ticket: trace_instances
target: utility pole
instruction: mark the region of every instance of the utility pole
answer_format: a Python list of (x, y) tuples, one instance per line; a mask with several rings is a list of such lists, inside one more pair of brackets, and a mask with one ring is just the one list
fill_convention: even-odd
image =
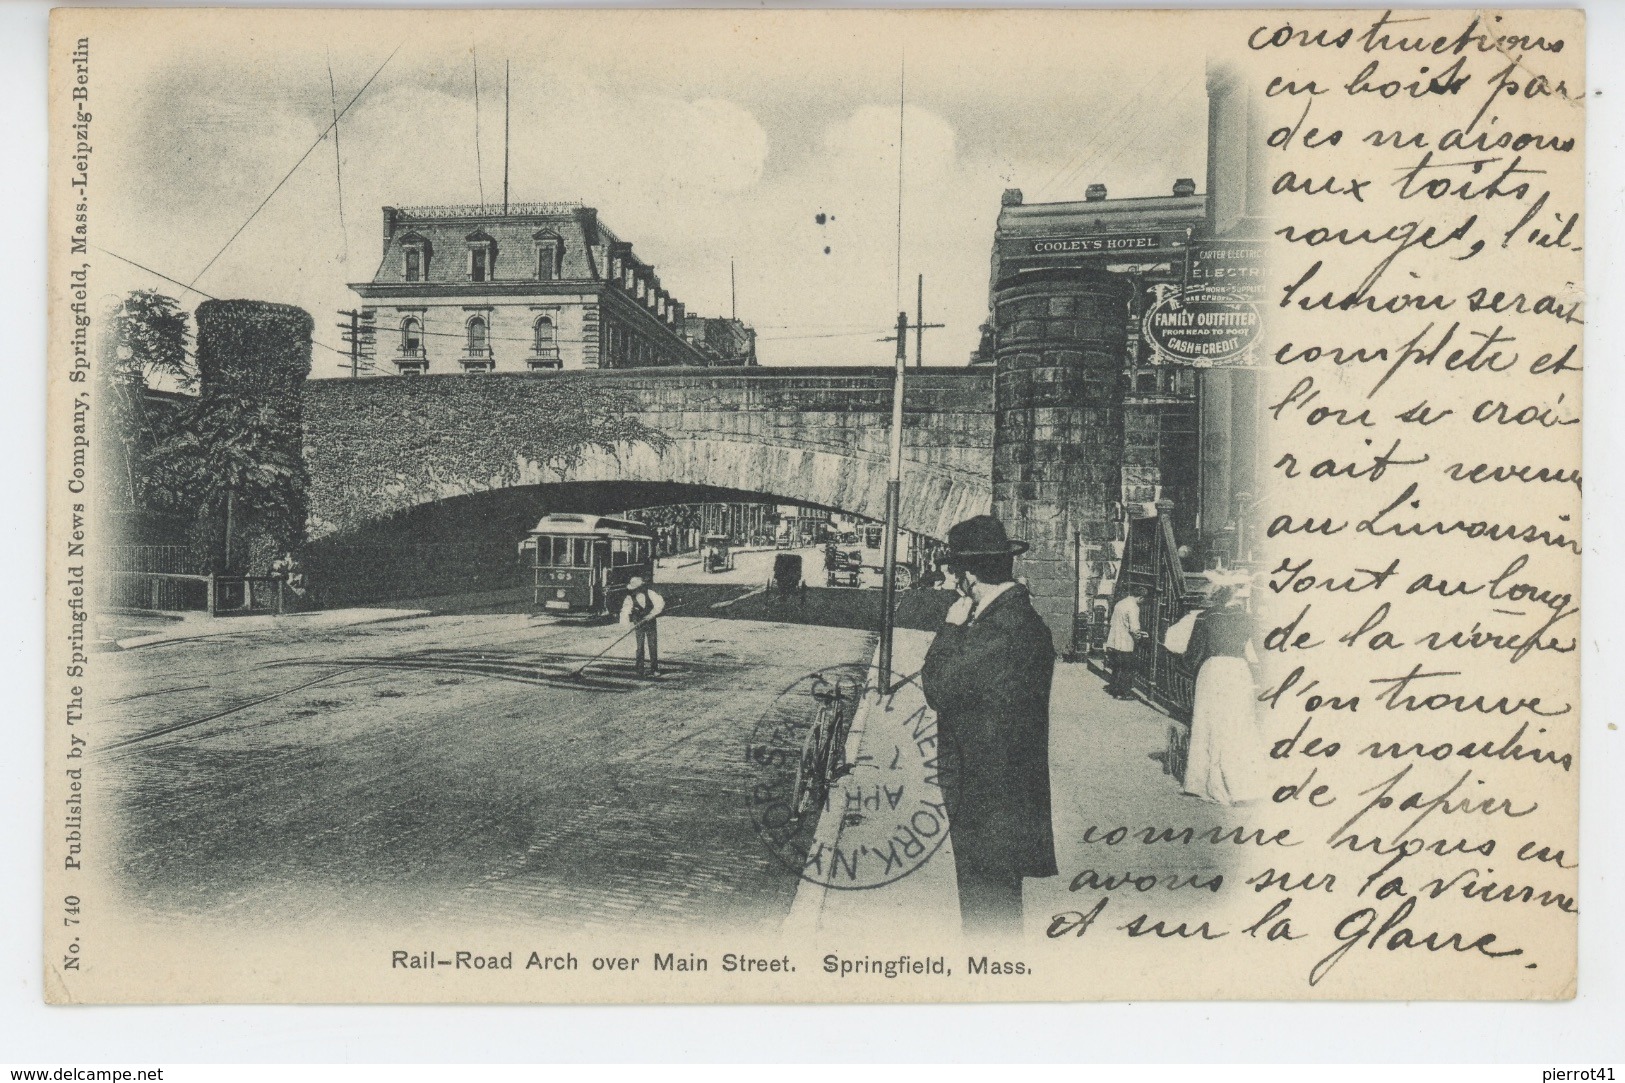
[(1068, 641), (1069, 645), (1068, 654), (1071, 661), (1080, 660), (1085, 652), (1081, 651), (1077, 632), (1078, 624), (1078, 616), (1083, 606), (1082, 589), (1082, 556), (1083, 550), (1081, 530), (1074, 526), (1073, 531), (1074, 562), (1073, 567), (1073, 598), (1072, 615)]
[(923, 331), (927, 329), (943, 329), (946, 325), (939, 323), (925, 324), (923, 314), (923, 273), (917, 277), (917, 308), (916, 321), (913, 327), (916, 333), (916, 368), (923, 368)]
[(730, 318), (737, 320), (737, 297), (735, 264), (734, 260), (730, 257), (730, 293), (731, 301)]
[(510, 97), (511, 81), (510, 72), (511, 62), (505, 60), (504, 117), (504, 156), (503, 179), (503, 214), (507, 215), (509, 207), (509, 155), (510, 133)]
[(897, 319), (895, 370), (891, 425), (889, 474), (886, 492), (886, 516), (883, 551), (882, 615), (877, 682), (881, 696), (890, 695), (892, 684), (893, 643), (902, 453), (903, 407), (907, 356), (906, 343), (908, 324), (906, 312), (899, 312)]
[(338, 325), (342, 340), (349, 345), (349, 360), (347, 364), (352, 379), (359, 378), (363, 370), (371, 371), (374, 345), (376, 341), (375, 314), (369, 310), (342, 310), (338, 314), (346, 319)]
[(916, 331), (915, 345), (916, 349), (916, 368), (923, 368), (923, 332), (924, 328), (923, 313), (923, 272), (917, 276), (917, 303), (915, 327)]
[[(925, 324), (923, 320), (923, 274), (918, 276), (917, 287), (917, 311), (916, 322), (911, 325), (907, 324), (905, 319), (904, 323), (900, 325), (906, 329), (911, 327), (916, 333), (915, 345), (916, 349), (916, 368), (923, 368), (923, 331), (929, 329), (943, 329), (946, 325), (941, 323)], [(896, 341), (896, 336), (888, 336), (876, 341), (887, 342)]]

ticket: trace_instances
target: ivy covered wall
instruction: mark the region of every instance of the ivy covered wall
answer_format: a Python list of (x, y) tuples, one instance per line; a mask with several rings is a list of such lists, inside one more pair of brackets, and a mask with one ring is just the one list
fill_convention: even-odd
[(304, 414), (305, 450), (312, 476), (310, 538), (357, 529), (372, 519), (469, 488), (499, 488), (517, 483), (523, 460), (563, 475), (592, 448), (610, 454), (623, 445), (644, 444), (663, 449), (670, 439), (638, 418), (639, 400), (627, 391), (586, 380), (562, 380), (523, 374), (494, 374), (475, 377), (435, 378), (390, 377), (362, 380), (321, 381), (318, 393), (308, 394)]

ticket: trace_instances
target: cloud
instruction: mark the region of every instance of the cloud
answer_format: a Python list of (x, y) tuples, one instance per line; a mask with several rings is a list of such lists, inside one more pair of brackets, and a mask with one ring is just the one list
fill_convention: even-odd
[[(886, 363), (898, 303), (896, 42), (879, 33), (893, 16), (844, 21), (840, 40), (803, 33), (823, 15), (776, 16), (712, 34), (738, 15), (687, 13), (675, 35), (625, 32), (607, 63), (605, 21), (585, 16), (513, 17), (514, 26), (547, 27), (545, 47), (493, 38), (480, 40), (480, 141), (476, 148), (472, 54), (442, 35), (401, 52), (344, 119), (341, 132), (347, 260), (332, 144), (321, 143), (198, 285), (219, 295), (258, 297), (302, 305), (317, 318), (318, 336), (336, 343), (335, 310), (357, 305), (345, 283), (370, 278), (380, 255), (380, 206), (472, 202), (501, 200), (503, 60), (512, 54), (511, 186), (514, 201), (583, 200), (657, 269), (665, 286), (697, 313), (728, 311), (730, 257), (737, 257), (739, 315), (761, 326), (763, 359), (776, 363)], [(924, 271), (927, 320), (950, 325), (926, 338), (929, 363), (963, 363), (986, 316), (988, 259), (1002, 187), (1037, 188), (1072, 164), (1085, 164), (1075, 184), (1057, 183), (1044, 198), (1076, 198), (1087, 179), (1106, 180), (1115, 196), (1166, 192), (1175, 175), (1200, 176), (1205, 131), (1201, 69), (1179, 53), (1154, 72), (1133, 58), (1101, 58), (1118, 66), (1081, 69), (1064, 33), (1023, 37), (1021, 50), (996, 49), (987, 32), (1010, 21), (967, 13), (931, 17), (932, 48), (910, 46), (901, 304), (912, 312), (915, 274)], [(200, 42), (181, 64), (170, 53), (131, 83), (127, 99), (102, 105), (100, 242), (186, 281), (214, 255), (331, 120), (325, 43), (302, 54), (282, 43), (251, 64)], [(371, 35), (332, 51), (339, 103), (346, 103), (394, 46)], [(1060, 31), (1088, 20), (1010, 16)], [(123, 287), (124, 269), (109, 268), (108, 291)], [(129, 271), (130, 286), (152, 283)]]
[[(856, 173), (871, 182), (882, 175), (896, 177), (899, 118), (896, 109), (866, 104), (823, 132), (828, 168), (844, 173)], [(903, 110), (904, 132), (904, 172), (906, 181), (927, 182), (941, 178), (952, 169), (955, 161), (956, 136), (953, 127), (937, 113), (915, 106), (908, 106)]]
[[(769, 150), (768, 134), (751, 112), (733, 101), (717, 98), (688, 99), (656, 94), (613, 96), (588, 84), (515, 100), (513, 119), (513, 172), (516, 188), (527, 198), (543, 198), (546, 190), (592, 199), (605, 190), (633, 189), (648, 193), (687, 193), (727, 195), (747, 190), (761, 180)], [(489, 158), (501, 154), (500, 112), (489, 110), (485, 152)]]

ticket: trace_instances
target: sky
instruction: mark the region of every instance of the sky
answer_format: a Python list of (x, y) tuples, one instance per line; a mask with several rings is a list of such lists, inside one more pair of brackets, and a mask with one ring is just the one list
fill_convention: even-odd
[[(95, 244), (217, 297), (249, 297), (300, 305), (315, 316), (318, 342), (338, 346), (337, 311), (359, 303), (346, 284), (370, 279), (382, 255), (381, 206), (501, 201), (504, 63), (511, 69), (510, 198), (515, 202), (581, 200), (656, 270), (664, 286), (694, 314), (728, 314), (730, 261), (735, 262), (739, 317), (756, 327), (762, 364), (888, 364), (895, 347), (883, 342), (901, 306), (914, 314), (916, 274), (925, 274), (925, 307), (927, 364), (965, 364), (986, 318), (990, 251), (1002, 190), (1021, 187), (1028, 202), (1081, 198), (1088, 183), (1105, 182), (1113, 197), (1167, 194), (1179, 176), (1204, 181), (1206, 124), (1202, 44), (1176, 15), (1060, 12), (598, 12), (306, 13), (299, 24), (261, 15), (220, 13), (210, 32), (127, 38), (97, 54)], [(121, 262), (103, 261), (103, 303), (136, 286), (156, 286), (194, 306), (201, 298)], [(898, 251), (899, 90), (903, 120), (901, 261)], [(315, 375), (338, 375), (339, 354), (318, 348)]]

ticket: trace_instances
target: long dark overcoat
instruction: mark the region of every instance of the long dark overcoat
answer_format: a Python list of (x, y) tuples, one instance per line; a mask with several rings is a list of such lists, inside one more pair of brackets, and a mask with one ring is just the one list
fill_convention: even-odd
[(941, 774), (956, 858), (984, 867), (1003, 867), (1032, 878), (1056, 875), (1049, 770), (1049, 702), (1055, 655), (1050, 631), (1033, 608), (1026, 589), (1018, 584), (1007, 589), (964, 625), (944, 625), (928, 651), (921, 677), (925, 697), (938, 716), (941, 749), (951, 765)]

